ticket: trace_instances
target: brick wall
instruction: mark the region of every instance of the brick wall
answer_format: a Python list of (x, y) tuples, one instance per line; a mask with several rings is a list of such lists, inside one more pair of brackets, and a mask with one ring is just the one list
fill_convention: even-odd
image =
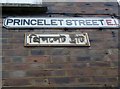
[[(3, 28), (2, 31), (2, 38), (3, 48), (2, 46), (3, 54), (2, 60), (3, 66), (3, 87), (57, 87), (92, 87), (117, 86), (118, 82), (118, 29), (102, 29), (104, 30), (96, 29), (71, 29), (66, 31), (63, 29), (32, 29), (34, 30), (28, 29), (29, 30), (24, 29), (20, 30), (16, 29), (9, 29)], [(91, 45), (90, 47), (24, 47), (24, 34), (28, 32), (37, 33), (70, 33), (74, 32), (77, 33), (83, 32), (87, 32), (89, 36)], [(102, 3), (98, 2), (100, 3), (42, 3), (46, 6), (48, 6), (48, 12), (61, 12), (68, 13), (66, 12), (75, 13), (91, 13), (95, 14), (114, 13), (118, 16), (118, 10), (117, 3)], [(60, 16), (62, 15), (51, 15), (54, 17)], [(64, 16), (63, 14), (62, 17)]]

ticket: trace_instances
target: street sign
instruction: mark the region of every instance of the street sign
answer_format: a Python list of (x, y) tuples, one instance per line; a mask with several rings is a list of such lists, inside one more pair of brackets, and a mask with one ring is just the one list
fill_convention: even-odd
[(3, 26), (7, 28), (118, 28), (119, 26), (119, 20), (115, 18), (105, 17), (107, 18), (103, 17), (105, 18), (99, 17), (68, 17), (70, 18), (66, 17), (67, 18), (63, 17), (62, 18), (56, 17), (47, 17), (43, 18), (39, 17), (7, 17), (9, 18), (5, 18), (3, 22)]
[(89, 37), (88, 39), (88, 34), (87, 33), (73, 34), (39, 34), (27, 33), (29, 34), (25, 34), (25, 46), (90, 46)]

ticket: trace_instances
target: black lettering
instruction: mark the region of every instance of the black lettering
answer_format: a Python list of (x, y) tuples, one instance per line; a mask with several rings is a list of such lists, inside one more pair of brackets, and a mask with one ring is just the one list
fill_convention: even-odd
[(61, 23), (59, 24), (62, 25), (63, 20), (57, 20)]
[(46, 20), (44, 20), (44, 25), (50, 25), (52, 24), (48, 24)]
[(98, 25), (100, 24), (97, 24), (97, 20), (92, 20), (93, 25)]
[(25, 19), (24, 18), (21, 22), (23, 21), (23, 25), (27, 25), (25, 24), (30, 25), (30, 19), (28, 19), (28, 21)]
[(32, 20), (31, 21), (31, 25), (36, 25), (36, 20), (34, 19)]
[(92, 25), (91, 22), (91, 20), (86, 20), (86, 25)]
[(16, 25), (20, 25), (20, 20), (18, 19), (14, 19), (14, 21), (13, 25), (18, 24)]
[(85, 25), (85, 21), (83, 20), (79, 20), (79, 25), (83, 24), (84, 25)]
[(115, 24), (113, 25), (118, 25), (115, 19), (114, 20)]
[(72, 25), (72, 21), (70, 20), (66, 20), (66, 25)]
[(74, 24), (77, 25), (77, 21), (79, 20), (71, 20), (74, 21)]
[(13, 22), (13, 20), (11, 19), (7, 19), (7, 21), (6, 25), (8, 25), (8, 24)]
[(38, 26), (39, 25), (43, 25), (43, 20), (39, 19), (37, 21)]
[(56, 20), (51, 20), (51, 25), (57, 25), (56, 22)]
[(103, 22), (103, 20), (97, 20), (100, 21), (102, 25), (104, 25)]

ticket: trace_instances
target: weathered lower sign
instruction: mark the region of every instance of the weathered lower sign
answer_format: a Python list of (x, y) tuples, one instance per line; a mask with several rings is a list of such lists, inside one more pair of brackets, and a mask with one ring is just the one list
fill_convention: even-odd
[(90, 46), (89, 37), (88, 39), (88, 34), (87, 33), (75, 34), (36, 34), (30, 33), (32, 34), (25, 34), (25, 46)]
[(115, 18), (108, 17), (104, 18), (106, 17), (71, 17), (67, 18), (69, 17), (64, 18), (54, 17), (50, 18), (52, 17), (41, 18), (37, 17), (7, 17), (9, 18), (5, 18), (3, 21), (3, 26), (7, 28), (118, 28), (119, 26), (119, 20)]

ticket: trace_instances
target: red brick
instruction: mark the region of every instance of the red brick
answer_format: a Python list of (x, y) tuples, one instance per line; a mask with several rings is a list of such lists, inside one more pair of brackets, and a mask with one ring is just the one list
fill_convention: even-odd
[(30, 68), (28, 64), (18, 63), (20, 64), (11, 64), (11, 69), (9, 70), (28, 70)]
[(50, 63), (51, 62), (49, 58), (49, 56), (29, 56), (25, 58), (26, 62), (29, 63)]
[(43, 70), (30, 70), (26, 72), (26, 75), (29, 77), (40, 77), (51, 76), (52, 71), (51, 73), (51, 71)]

